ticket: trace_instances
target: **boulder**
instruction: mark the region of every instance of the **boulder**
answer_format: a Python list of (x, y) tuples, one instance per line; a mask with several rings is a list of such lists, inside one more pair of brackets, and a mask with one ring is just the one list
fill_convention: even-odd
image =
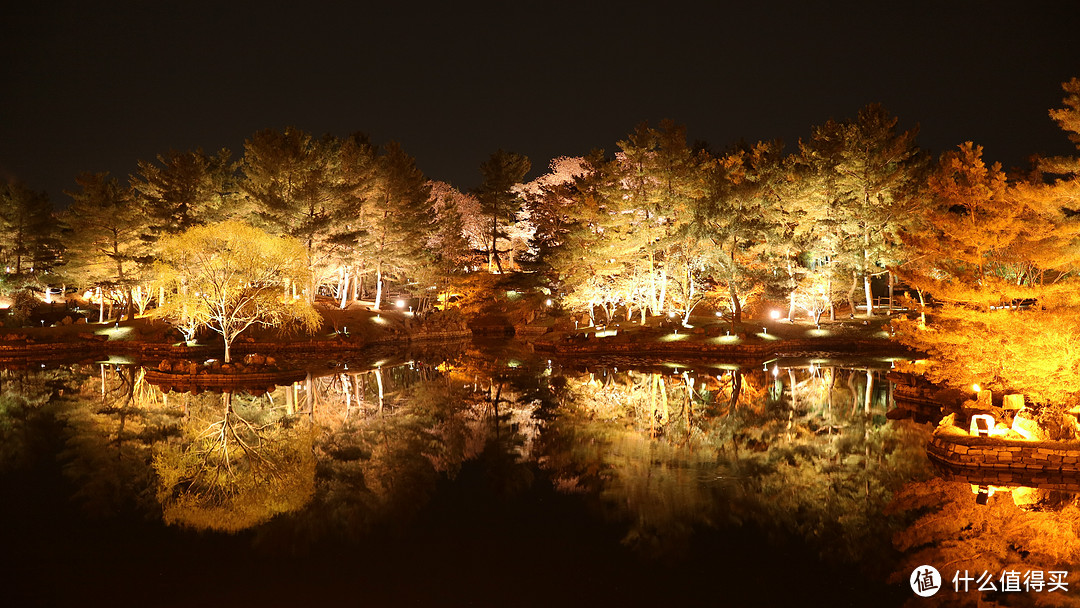
[(1024, 396), (1021, 394), (1006, 394), (1003, 398), (1002, 408), (1006, 410), (1020, 410), (1024, 408), (1025, 404)]
[(1011, 427), (1012, 430), (1028, 440), (1040, 440), (1044, 439), (1044, 433), (1040, 428), (1032, 410), (1026, 408), (1019, 411), (1014, 418)]

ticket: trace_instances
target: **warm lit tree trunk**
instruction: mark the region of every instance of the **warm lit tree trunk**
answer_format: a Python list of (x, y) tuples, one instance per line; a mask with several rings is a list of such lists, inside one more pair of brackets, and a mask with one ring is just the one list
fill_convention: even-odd
[(888, 308), (887, 315), (890, 316), (893, 314), (894, 304), (894, 287), (895, 283), (894, 274), (889, 268), (888, 273)]
[(826, 295), (829, 311), (830, 321), (835, 321), (835, 306), (832, 297), (833, 292), (832, 288), (833, 280), (833, 266), (830, 259), (829, 266), (829, 271), (827, 276)]
[(345, 309), (348, 304), (348, 299), (350, 292), (350, 273), (346, 270), (339, 285), (340, 305), (340, 309)]
[(374, 303), (374, 310), (380, 310), (383, 284), (382, 277), (382, 264), (381, 260), (377, 263), (376, 270), (376, 295)]
[(859, 279), (857, 270), (853, 269), (852, 272), (852, 281), (848, 291), (847, 297), (851, 315), (854, 316), (857, 312), (857, 306), (854, 299), (857, 286)]
[(668, 281), (666, 271), (666, 267), (662, 267), (660, 270), (661, 275), (660, 278), (660, 289), (658, 297), (658, 308), (659, 314), (664, 314), (666, 307), (666, 289)]
[(874, 317), (873, 306), (873, 298), (871, 286), (870, 263), (870, 249), (869, 251), (870, 236), (868, 230), (864, 234), (864, 244), (863, 259), (864, 265), (863, 276), (864, 288), (867, 306), (866, 313), (868, 317)]

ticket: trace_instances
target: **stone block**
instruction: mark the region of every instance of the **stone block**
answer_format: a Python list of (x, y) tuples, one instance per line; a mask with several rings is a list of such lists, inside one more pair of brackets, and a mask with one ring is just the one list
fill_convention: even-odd
[(1006, 410), (1017, 410), (1023, 409), (1025, 403), (1023, 394), (1008, 394), (1003, 397), (1002, 408)]

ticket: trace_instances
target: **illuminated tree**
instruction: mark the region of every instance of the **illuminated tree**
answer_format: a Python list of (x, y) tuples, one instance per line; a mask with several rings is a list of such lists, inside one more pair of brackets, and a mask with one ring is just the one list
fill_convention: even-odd
[[(601, 151), (589, 157), (570, 194), (575, 198), (574, 214), (578, 220), (566, 233), (565, 246), (553, 263), (570, 295), (569, 303), (576, 305), (604, 305), (606, 310), (619, 305), (626, 305), (628, 317), (638, 308), (644, 321), (647, 313), (662, 314), (672, 307), (684, 310), (691, 309), (699, 265), (692, 250), (694, 241), (684, 229), (693, 219), (691, 206), (700, 187), (697, 161), (686, 144), (684, 128), (665, 121), (658, 130), (642, 124), (626, 140), (619, 142), (620, 150), (613, 159), (605, 159)], [(676, 298), (668, 290), (675, 283)], [(691, 280), (679, 282), (680, 276)]]
[(529, 161), (525, 156), (500, 149), (489, 157), (480, 167), (483, 181), (477, 192), (481, 207), (490, 222), (489, 271), (493, 271), (496, 266), (501, 274), (503, 268), (499, 258), (497, 245), (499, 237), (505, 237), (504, 227), (517, 221), (523, 205), (522, 197), (515, 188), (524, 178), (531, 166)]
[(257, 133), (245, 143), (240, 190), (251, 204), (253, 216), (270, 232), (297, 238), (305, 248), (308, 276), (300, 282), (309, 301), (313, 301), (321, 284), (340, 270), (343, 262), (354, 262), (356, 242), (365, 228), (364, 203), (373, 194), (374, 148), (360, 135), (343, 140), (327, 137), (316, 139), (306, 132), (290, 127), (283, 131), (265, 130)]
[(372, 195), (372, 211), (368, 216), (368, 226), (359, 251), (367, 272), (374, 272), (376, 291), (374, 309), (380, 309), (384, 291), (384, 280), (388, 277), (395, 279), (402, 285), (407, 284), (407, 278), (427, 262), (425, 247), (435, 221), (430, 193), (431, 185), (415, 165), (415, 160), (396, 143), (391, 143), (377, 160), (377, 176)]
[(424, 282), (437, 285), (437, 298), (447, 303), (454, 279), (462, 274), (470, 258), (469, 243), (464, 231), (464, 224), (458, 204), (465, 196), (448, 184), (434, 181), (431, 185), (432, 206), (435, 216), (434, 229), (428, 238), (426, 248), (434, 263), (428, 268), (420, 268), (416, 271), (421, 275), (429, 275)]
[(538, 258), (541, 264), (549, 265), (559, 248), (564, 245), (567, 235), (575, 223), (576, 179), (584, 175), (589, 166), (583, 157), (559, 157), (551, 161), (549, 172), (524, 185), (522, 189), (526, 206), (530, 213), (530, 219), (535, 228), (533, 243), (538, 252)]
[(63, 248), (59, 238), (59, 226), (54, 217), (51, 204), (45, 192), (33, 192), (23, 182), (7, 181), (0, 183), (0, 261), (6, 274), (18, 276), (31, 274), (38, 275), (45, 274), (58, 263)]
[(74, 199), (64, 216), (71, 231), (67, 270), (84, 286), (101, 288), (104, 294), (116, 289), (122, 295), (123, 304), (130, 318), (134, 313), (133, 287), (143, 281), (148, 247), (141, 237), (148, 231), (150, 220), (129, 189), (122, 187), (115, 178), (108, 178), (107, 173), (82, 173), (75, 179), (81, 190), (67, 193)]
[(173, 295), (167, 305), (159, 309), (157, 314), (183, 326), (204, 326), (220, 334), (224, 341), (224, 360), (229, 363), (232, 341), (253, 324), (289, 330), (296, 328), (314, 331), (322, 319), (306, 300), (289, 297), (285, 290), (290, 283), (303, 277), (306, 270), (304, 248), (292, 238), (272, 236), (239, 221), (228, 221), (217, 225), (192, 228), (177, 236), (164, 239), (161, 244), (161, 258), (157, 269), (159, 280)]
[[(738, 151), (711, 162), (706, 173), (706, 188), (695, 206), (694, 229), (715, 244), (715, 254), (708, 262), (717, 281), (726, 287), (732, 312), (732, 327), (741, 322), (742, 308), (746, 295), (763, 289), (762, 274), (766, 258), (768, 237), (774, 236), (778, 229), (773, 193), (780, 148), (778, 144), (760, 143), (749, 149)], [(778, 243), (784, 239), (777, 237)]]
[[(897, 324), (899, 340), (930, 355), (933, 364), (926, 373), (931, 380), (965, 388), (973, 383), (998, 391), (1023, 393), (1045, 421), (1059, 419), (1061, 410), (1080, 404), (1080, 357), (1077, 345), (1078, 273), (1080, 269), (1080, 223), (1070, 208), (1076, 175), (1050, 184), (1032, 183), (1009, 184), (998, 165), (987, 167), (981, 156), (981, 148), (968, 143), (944, 155), (927, 186), (931, 204), (919, 223), (912, 225), (905, 240), (913, 258), (903, 269), (907, 281), (934, 297), (935, 306), (922, 308), (933, 315), (929, 324), (912, 321)], [(1073, 437), (1073, 430), (1048, 424), (1065, 439)]]
[(157, 162), (138, 161), (139, 172), (131, 178), (132, 187), (140, 199), (140, 207), (149, 217), (148, 235), (155, 240), (164, 235), (176, 234), (194, 226), (221, 220), (234, 212), (233, 177), (234, 165), (230, 160), (231, 152), (223, 149), (215, 156), (208, 155), (201, 150), (190, 152), (174, 152), (158, 155)]
[(916, 200), (914, 196), (922, 160), (915, 142), (917, 129), (897, 133), (897, 118), (890, 116), (881, 105), (871, 104), (861, 110), (855, 121), (843, 123), (829, 122), (815, 129), (811, 140), (804, 149), (818, 165), (821, 172), (836, 172), (826, 181), (837, 212), (831, 216), (838, 239), (836, 254), (829, 258), (842, 258), (850, 267), (853, 274), (852, 292), (856, 287), (855, 282), (861, 279), (869, 315), (873, 315), (873, 296), (871, 290), (871, 276), (887, 271), (877, 271), (880, 264), (890, 265), (894, 262), (899, 241), (896, 233)]

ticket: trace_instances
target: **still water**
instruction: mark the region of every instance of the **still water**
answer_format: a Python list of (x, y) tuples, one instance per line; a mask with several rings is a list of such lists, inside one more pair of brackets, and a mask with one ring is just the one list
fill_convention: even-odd
[[(924, 455), (931, 424), (897, 419), (886, 359), (778, 360), (749, 365), (651, 360), (550, 360), (509, 343), (444, 347), (441, 352), (384, 353), (356, 359), (299, 363), (305, 379), (267, 393), (162, 392), (135, 363), (99, 362), (0, 370), (0, 467), (4, 605), (291, 606), (332, 602), (363, 606), (548, 605), (899, 605), (913, 598), (907, 579), (915, 565), (980, 560), (988, 570), (1019, 561), (1061, 569), (1076, 561), (1076, 495), (1028, 489), (1023, 502), (1004, 487), (985, 505), (976, 504), (971, 481), (936, 471)], [(1026, 598), (953, 594), (949, 602), (991, 600), (1022, 605)]]

